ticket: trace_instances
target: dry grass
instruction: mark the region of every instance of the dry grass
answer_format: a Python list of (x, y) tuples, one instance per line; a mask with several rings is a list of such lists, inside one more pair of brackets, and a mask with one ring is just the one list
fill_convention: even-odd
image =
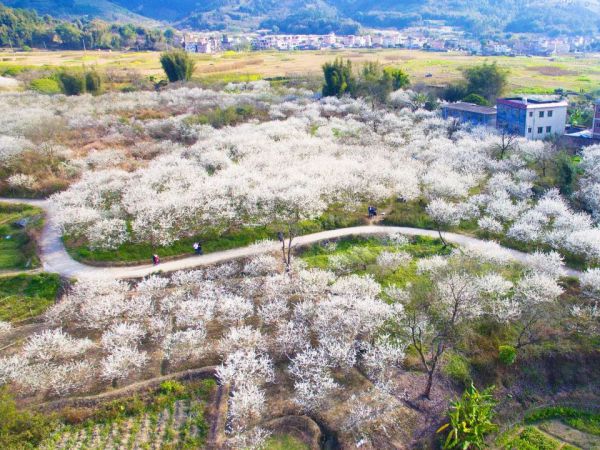
[[(348, 58), (356, 64), (377, 60), (387, 65), (401, 66), (409, 73), (413, 81), (439, 85), (459, 79), (464, 68), (487, 61), (496, 63), (500, 66), (511, 70), (509, 90), (516, 91), (537, 88), (551, 89), (558, 88), (591, 90), (600, 84), (600, 61), (596, 55), (553, 57), (478, 57), (456, 52), (436, 53), (413, 50), (395, 49), (336, 50), (314, 51), (227, 53), (212, 55), (197, 55), (196, 77), (202, 78), (203, 74), (231, 76), (242, 76), (249, 72), (265, 77), (304, 75), (320, 75), (322, 64), (336, 57)], [(39, 68), (46, 66), (96, 67), (116, 73), (134, 70), (144, 75), (162, 75), (158, 52), (111, 52), (107, 51), (87, 52), (78, 51), (52, 52), (34, 51), (36, 52), (14, 54), (6, 52), (0, 53), (0, 69), (12, 66), (31, 66)]]

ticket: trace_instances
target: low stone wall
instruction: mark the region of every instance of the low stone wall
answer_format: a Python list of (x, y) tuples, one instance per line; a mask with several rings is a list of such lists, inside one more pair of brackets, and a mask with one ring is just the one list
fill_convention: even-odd
[(146, 391), (153, 391), (157, 389), (161, 383), (168, 380), (187, 381), (203, 379), (215, 378), (216, 366), (209, 366), (202, 368), (188, 370), (134, 383), (130, 385), (96, 395), (83, 397), (75, 397), (60, 399), (36, 405), (33, 407), (41, 412), (49, 412), (58, 410), (69, 407), (72, 408), (91, 408), (103, 403), (140, 393)]

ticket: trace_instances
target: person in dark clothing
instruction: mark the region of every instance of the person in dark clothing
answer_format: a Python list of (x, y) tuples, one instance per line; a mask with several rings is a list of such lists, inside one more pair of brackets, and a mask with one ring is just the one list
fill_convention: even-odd
[(156, 254), (155, 253), (152, 257), (153, 266), (154, 265), (158, 265), (160, 263), (160, 259), (158, 255)]
[(283, 232), (279, 231), (277, 234), (277, 235), (279, 242), (283, 242), (284, 241), (284, 237)]
[(198, 246), (196, 250), (196, 254), (199, 255), (203, 255), (203, 251), (202, 246), (199, 242), (198, 244), (197, 242)]

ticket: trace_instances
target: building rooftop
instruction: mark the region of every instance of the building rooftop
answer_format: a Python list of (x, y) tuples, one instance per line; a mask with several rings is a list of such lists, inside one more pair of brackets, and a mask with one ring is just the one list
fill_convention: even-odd
[(461, 111), (464, 111), (482, 114), (486, 114), (495, 115), (496, 113), (496, 109), (492, 107), (477, 105), (472, 103), (460, 102), (454, 103), (448, 103), (443, 105), (444, 109), (445, 108)]
[(566, 101), (562, 100), (560, 96), (552, 95), (534, 95), (530, 96), (522, 96), (503, 98), (496, 99), (498, 104), (506, 104), (524, 109), (530, 107), (562, 106), (566, 106), (568, 105)]

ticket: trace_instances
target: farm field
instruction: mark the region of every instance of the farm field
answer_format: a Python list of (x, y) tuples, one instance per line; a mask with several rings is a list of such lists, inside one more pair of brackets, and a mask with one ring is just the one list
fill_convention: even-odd
[[(362, 50), (361, 49), (333, 51), (259, 52), (237, 53), (230, 52), (213, 55), (193, 55), (197, 62), (194, 79), (209, 81), (248, 81), (264, 78), (295, 76), (316, 76), (321, 74), (321, 66), (335, 57), (347, 58), (357, 65), (364, 62), (379, 60), (382, 64), (402, 67), (410, 76), (413, 83), (424, 82), (429, 85), (443, 85), (461, 78), (461, 69), (485, 62), (495, 62), (501, 67), (510, 69), (511, 73), (508, 89), (512, 92), (535, 92), (559, 88), (586, 91), (596, 89), (600, 81), (600, 61), (596, 55), (544, 57), (487, 57), (471, 56), (460, 53), (439, 53), (399, 49)], [(163, 77), (158, 52), (117, 52), (105, 51), (89, 52), (75, 51), (10, 53), (0, 52), (0, 73), (12, 67), (95, 67), (120, 71), (138, 70), (144, 75)]]

